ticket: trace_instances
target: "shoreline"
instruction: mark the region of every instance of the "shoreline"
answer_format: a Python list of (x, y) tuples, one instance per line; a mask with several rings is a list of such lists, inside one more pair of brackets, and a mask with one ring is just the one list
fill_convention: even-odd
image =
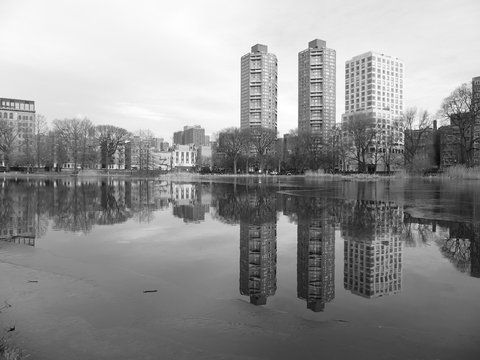
[(353, 173), (345, 174), (337, 173), (333, 174), (312, 172), (304, 174), (281, 175), (259, 174), (205, 174), (186, 172), (155, 173), (151, 174), (128, 173), (125, 171), (115, 171), (106, 172), (94, 170), (88, 170), (80, 171), (77, 175), (70, 171), (58, 172), (46, 172), (28, 173), (16, 172), (0, 173), (0, 178), (7, 179), (17, 178), (24, 179), (59, 179), (66, 178), (89, 179), (96, 178), (142, 180), (153, 180), (158, 179), (162, 180), (191, 179), (215, 179), (238, 178), (265, 178), (278, 179), (299, 178), (325, 180), (352, 181), (352, 180), (361, 181), (394, 180), (414, 179), (463, 180), (479, 180), (480, 178), (476, 172), (460, 172), (454, 169), (453, 171), (440, 174), (429, 175), (411, 174), (402, 171), (388, 175), (375, 173), (371, 174)]

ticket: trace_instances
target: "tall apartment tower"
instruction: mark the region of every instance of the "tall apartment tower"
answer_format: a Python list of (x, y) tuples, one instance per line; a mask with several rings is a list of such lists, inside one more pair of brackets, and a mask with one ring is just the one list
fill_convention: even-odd
[(275, 55), (268, 52), (268, 47), (265, 45), (258, 44), (251, 47), (251, 52), (242, 56), (241, 61), (241, 128), (260, 127), (276, 130), (277, 126), (277, 59)]
[(326, 47), (326, 42), (322, 40), (316, 39), (309, 42), (307, 49), (302, 51), (298, 54), (298, 132), (306, 132), (316, 134), (324, 134), (334, 126), (336, 121), (336, 51)]
[[(345, 112), (341, 118), (344, 123), (350, 120), (356, 115), (363, 115), (372, 119), (376, 130), (376, 134), (371, 151), (371, 159), (375, 158), (374, 154), (394, 153), (399, 154), (403, 153), (404, 139), (404, 127), (402, 119), (403, 109), (404, 69), (403, 62), (397, 58), (383, 54), (368, 52), (354, 57), (345, 63)], [(376, 170), (390, 170), (386, 164), (378, 164)]]
[[(473, 78), (472, 79), (472, 95), (473, 99), (472, 99), (478, 108), (477, 113), (480, 112), (480, 76), (478, 76)], [(480, 124), (480, 113), (479, 116), (477, 119), (477, 123)]]
[(403, 111), (403, 79), (404, 73), (403, 62), (397, 58), (382, 54), (372, 52), (368, 52), (352, 58), (351, 60), (346, 61), (345, 68), (345, 113), (347, 114), (362, 111), (374, 111), (388, 112), (393, 117), (398, 117), (402, 115)]

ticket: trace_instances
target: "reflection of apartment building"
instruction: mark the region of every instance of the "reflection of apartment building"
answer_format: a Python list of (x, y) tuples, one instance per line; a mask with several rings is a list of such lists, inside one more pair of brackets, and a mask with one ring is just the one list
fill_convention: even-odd
[[(35, 101), (4, 98), (0, 98), (0, 122), (6, 126), (11, 128), (13, 138), (15, 138), (13, 143), (15, 150), (12, 154), (22, 156), (30, 155), (33, 154), (33, 139), (35, 132)], [(0, 166), (6, 166), (4, 154), (0, 152)]]
[[(370, 298), (393, 294), (401, 291), (402, 279), (402, 254), (401, 227), (403, 215), (402, 209), (393, 203), (366, 201), (361, 201), (362, 211), (355, 214), (365, 218), (356, 219), (356, 227), (345, 224), (344, 249), (344, 288), (358, 295)], [(365, 219), (370, 219), (370, 222)]]
[(297, 296), (307, 301), (307, 308), (315, 312), (323, 311), (325, 307), (325, 303), (332, 301), (335, 296), (335, 285), (334, 281), (335, 265), (335, 244), (334, 227), (328, 223), (329, 218), (318, 218), (312, 219), (298, 218), (297, 241)]
[(250, 302), (255, 305), (265, 305), (268, 297), (274, 295), (276, 290), (276, 263), (277, 259), (276, 238), (276, 222), (259, 224), (257, 225), (242, 220), (240, 223), (240, 293), (250, 297)]
[(32, 195), (31, 188), (27, 187), (21, 187), (18, 191), (9, 189), (8, 184), (4, 184), (0, 188), (0, 197), (2, 200), (2, 210), (0, 216), (0, 240), (25, 244), (35, 246), (37, 216), (35, 210), (36, 202), (36, 198)]
[(376, 239), (367, 241), (358, 241), (346, 240), (344, 244), (345, 267), (344, 270), (344, 286), (346, 290), (350, 290), (352, 293), (369, 298), (395, 294), (401, 290), (402, 256), (402, 242), (397, 238), (393, 238), (389, 241), (380, 241)]

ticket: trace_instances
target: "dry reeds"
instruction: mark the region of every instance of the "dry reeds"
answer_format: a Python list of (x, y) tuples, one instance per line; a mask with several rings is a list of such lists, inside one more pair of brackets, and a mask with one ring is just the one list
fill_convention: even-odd
[(458, 166), (453, 166), (446, 168), (440, 176), (441, 178), (456, 179), (462, 179), (469, 180), (473, 179), (476, 180), (480, 180), (480, 167), (476, 167), (468, 168), (463, 165), (456, 165)]

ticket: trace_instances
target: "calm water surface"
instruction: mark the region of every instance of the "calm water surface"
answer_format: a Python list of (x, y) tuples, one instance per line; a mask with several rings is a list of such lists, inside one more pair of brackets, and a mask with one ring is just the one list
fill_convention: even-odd
[(271, 177), (195, 182), (52, 179), (39, 181), (0, 179), (0, 323), (3, 329), (15, 324), (15, 341), (36, 359), (319, 359), (479, 359), (480, 350), (480, 186), (477, 182), (406, 181), (388, 182), (318, 181), (305, 179)]

